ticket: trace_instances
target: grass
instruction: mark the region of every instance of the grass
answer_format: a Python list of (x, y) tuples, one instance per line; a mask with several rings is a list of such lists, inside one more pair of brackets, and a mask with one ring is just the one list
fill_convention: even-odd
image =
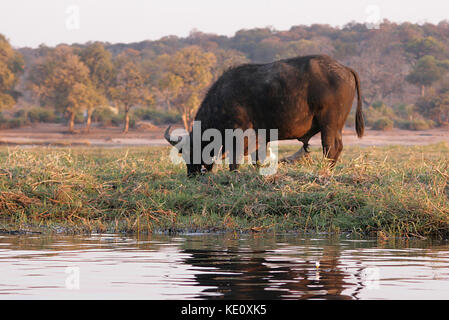
[[(74, 233), (97, 232), (213, 231), (241, 231), (260, 232), (265, 230), (308, 232), (350, 233), (388, 237), (448, 238), (449, 234), (449, 146), (442, 144), (419, 147), (372, 147), (366, 148), (346, 147), (336, 167), (330, 171), (319, 150), (314, 148), (311, 158), (295, 164), (282, 164), (274, 176), (260, 176), (252, 166), (244, 165), (239, 172), (228, 172), (224, 166), (218, 166), (213, 173), (191, 179), (187, 178), (184, 166), (172, 164), (169, 160), (169, 147), (139, 147), (114, 149), (78, 148), (44, 148), (0, 147), (0, 230), (37, 230), (41, 232), (65, 232)], [(296, 151), (294, 147), (280, 147), (280, 156)]]

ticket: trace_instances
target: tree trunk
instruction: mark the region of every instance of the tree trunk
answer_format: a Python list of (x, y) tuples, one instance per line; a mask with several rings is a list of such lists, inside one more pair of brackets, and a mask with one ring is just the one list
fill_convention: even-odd
[(87, 117), (86, 121), (85, 132), (89, 133), (88, 132), (90, 131), (91, 123), (91, 119), (93, 111), (94, 110), (88, 110), (87, 113)]
[(125, 105), (125, 121), (123, 133), (128, 133), (129, 127), (129, 107), (126, 107)]
[(184, 126), (185, 130), (188, 132), (190, 132), (192, 128), (193, 121), (192, 116), (192, 112), (187, 108), (186, 107), (183, 111), (182, 115), (182, 119)]
[(421, 88), (421, 96), (424, 97), (425, 95), (425, 85), (422, 85)]
[(74, 128), (75, 116), (75, 112), (71, 112), (69, 120), (69, 131), (72, 133), (74, 133)]
[(182, 118), (182, 119), (185, 130), (189, 132), (189, 126), (188, 115), (184, 112), (183, 111)]

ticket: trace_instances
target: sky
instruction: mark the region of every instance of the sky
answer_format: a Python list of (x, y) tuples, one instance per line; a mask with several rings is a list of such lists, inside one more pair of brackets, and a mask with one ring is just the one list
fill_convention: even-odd
[(309, 25), (314, 23), (329, 24), (333, 26), (342, 26), (351, 21), (374, 23), (387, 19), (393, 22), (437, 23), (449, 19), (449, 0), (410, 0), (406, 1), (392, 0), (237, 0), (52, 0), (2, 0), (0, 4), (0, 33), (5, 35), (14, 47), (36, 47), (42, 43), (51, 46), (61, 43), (84, 43), (90, 41), (107, 41), (113, 43), (127, 43), (148, 40), (155, 40), (168, 35), (186, 36), (194, 29), (204, 32), (232, 36), (237, 30), (271, 26), (277, 30), (286, 30), (295, 25)]

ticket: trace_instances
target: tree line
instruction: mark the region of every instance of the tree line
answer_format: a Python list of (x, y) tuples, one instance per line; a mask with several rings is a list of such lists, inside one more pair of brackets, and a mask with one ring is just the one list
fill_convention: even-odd
[(128, 132), (133, 108), (140, 110), (151, 109), (178, 114), (184, 126), (188, 129), (208, 87), (228, 68), (245, 63), (262, 63), (309, 54), (327, 54), (358, 71), (362, 82), (363, 98), (369, 124), (385, 128), (394, 125), (407, 128), (444, 125), (449, 124), (449, 23), (445, 21), (435, 24), (394, 23), (385, 21), (375, 28), (359, 23), (350, 23), (341, 28), (325, 25), (295, 26), (285, 32), (267, 28), (241, 30), (231, 37), (204, 33), (194, 30), (185, 38), (170, 36), (157, 40), (126, 44), (113, 44), (99, 42), (48, 47), (43, 44), (37, 48), (12, 48), (5, 36), (0, 36), (0, 109), (19, 108), (38, 105), (45, 109), (50, 109), (63, 116), (67, 122), (69, 130), (73, 131), (77, 116), (82, 113), (86, 132), (90, 129), (93, 115), (103, 109), (111, 107), (120, 110), (124, 132)]

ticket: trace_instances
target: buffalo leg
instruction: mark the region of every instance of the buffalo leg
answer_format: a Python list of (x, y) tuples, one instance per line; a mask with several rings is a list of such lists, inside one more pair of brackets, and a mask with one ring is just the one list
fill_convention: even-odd
[(331, 167), (335, 166), (335, 164), (343, 148), (342, 137), (341, 129), (340, 131), (330, 132), (322, 131), (322, 143), (324, 156), (331, 161)]
[(240, 164), (236, 163), (230, 163), (229, 166), (229, 170), (231, 171), (235, 171), (239, 169)]
[(238, 169), (240, 165), (238, 162), (239, 158), (239, 155), (237, 155), (237, 149), (235, 146), (234, 149), (230, 158), (229, 159), (230, 163), (229, 164), (229, 169), (230, 171), (234, 171), (238, 170)]
[(300, 150), (295, 153), (292, 155), (281, 159), (280, 162), (288, 163), (292, 163), (296, 162), (300, 160), (304, 157), (307, 157), (309, 154), (308, 145), (309, 147), (308, 143), (304, 143)]

